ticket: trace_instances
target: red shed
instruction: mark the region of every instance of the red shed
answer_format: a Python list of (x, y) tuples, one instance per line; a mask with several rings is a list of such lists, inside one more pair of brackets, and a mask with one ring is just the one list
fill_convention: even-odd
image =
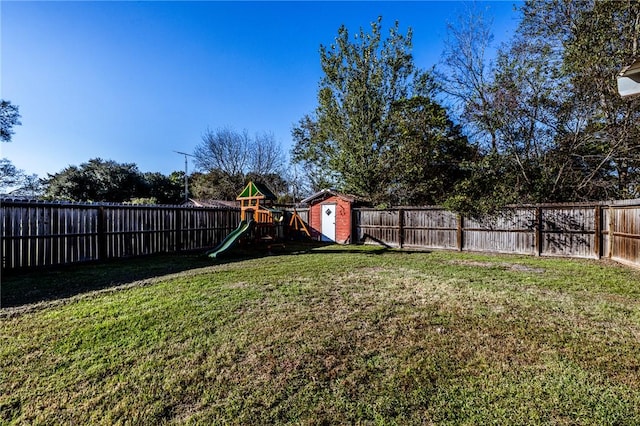
[(360, 198), (350, 195), (342, 194), (332, 190), (326, 189), (309, 196), (301, 202), (309, 205), (309, 209), (308, 224), (313, 238), (323, 241), (330, 242), (337, 242), (343, 244), (349, 243), (351, 239), (352, 225), (352, 207), (361, 202)]

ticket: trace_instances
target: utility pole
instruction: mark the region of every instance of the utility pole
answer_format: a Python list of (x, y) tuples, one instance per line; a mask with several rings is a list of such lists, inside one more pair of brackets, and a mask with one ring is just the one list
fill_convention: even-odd
[(185, 198), (185, 202), (189, 201), (188, 200), (188, 158), (186, 157), (191, 157), (195, 158), (196, 157), (192, 155), (184, 152), (174, 151), (173, 152), (183, 155), (184, 155), (185, 163), (184, 186)]

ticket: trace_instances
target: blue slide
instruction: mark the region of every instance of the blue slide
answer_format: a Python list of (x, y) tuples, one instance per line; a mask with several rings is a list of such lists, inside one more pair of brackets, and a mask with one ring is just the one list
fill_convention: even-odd
[(238, 227), (233, 231), (215, 248), (206, 252), (207, 255), (212, 258), (217, 258), (221, 254), (225, 252), (235, 245), (239, 240), (241, 238), (250, 232), (254, 225), (254, 221), (241, 221)]

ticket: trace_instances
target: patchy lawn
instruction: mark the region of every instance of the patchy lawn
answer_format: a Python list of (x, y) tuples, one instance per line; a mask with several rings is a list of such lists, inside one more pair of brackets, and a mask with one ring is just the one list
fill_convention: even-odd
[[(640, 272), (613, 264), (589, 261), (445, 252), (432, 253), (404, 252), (373, 247), (331, 246), (288, 254), (218, 263), (195, 256), (160, 256), (101, 265), (87, 265), (71, 269), (3, 277), (2, 299), (14, 301), (1, 311), (0, 340), (0, 423), (37, 424), (189, 423), (194, 424), (538, 424), (640, 424)], [(45, 287), (34, 305), (18, 293), (37, 292), (40, 285)]]

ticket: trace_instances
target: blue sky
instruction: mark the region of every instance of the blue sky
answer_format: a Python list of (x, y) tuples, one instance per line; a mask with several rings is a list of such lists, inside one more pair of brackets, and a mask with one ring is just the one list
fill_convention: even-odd
[[(451, 1), (375, 2), (68, 2), (4, 1), (0, 2), (1, 45), (0, 86), (1, 97), (20, 107), (22, 126), (16, 127), (12, 142), (1, 144), (1, 156), (9, 158), (17, 167), (42, 177), (96, 157), (137, 164), (141, 172), (154, 171), (165, 173), (184, 169), (184, 158), (172, 151), (192, 152), (206, 130), (227, 127), (254, 133), (271, 132), (287, 153), (292, 148), (291, 129), (303, 115), (314, 111), (320, 77), (319, 46), (332, 43), (342, 23), (353, 32), (382, 16), (384, 31), (397, 19), (403, 31), (413, 27), (415, 63), (422, 68), (430, 68), (440, 60), (447, 22), (455, 22), (457, 16), (470, 3)], [(514, 1), (478, 2), (493, 17), (496, 42), (508, 39), (516, 27), (518, 15), (513, 9)]]

